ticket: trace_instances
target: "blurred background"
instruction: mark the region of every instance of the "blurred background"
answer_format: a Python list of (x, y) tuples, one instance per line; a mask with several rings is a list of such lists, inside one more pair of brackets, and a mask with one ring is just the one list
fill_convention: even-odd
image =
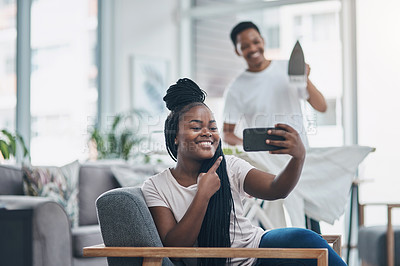
[[(304, 105), (308, 120), (313, 122), (309, 137), (310, 147), (326, 147), (358, 144), (377, 148), (360, 166), (358, 175), (363, 181), (360, 186), (360, 201), (399, 201), (400, 177), (398, 173), (400, 142), (399, 104), (400, 88), (400, 35), (398, 29), (400, 22), (400, 2), (395, 0), (277, 0), (273, 1), (249, 0), (146, 0), (0, 0), (0, 128), (20, 132), (31, 152), (32, 165), (61, 165), (77, 159), (84, 161), (89, 158), (89, 133), (93, 127), (109, 129), (115, 114), (134, 109), (144, 109), (150, 114), (137, 130), (160, 140), (147, 149), (163, 151), (161, 129), (167, 112), (160, 107), (160, 100), (168, 86), (181, 77), (191, 77), (208, 93), (207, 102), (221, 124), (223, 93), (230, 82), (245, 68), (244, 61), (235, 54), (229, 36), (231, 28), (239, 21), (250, 20), (259, 26), (266, 43), (266, 56), (271, 59), (288, 59), (295, 42), (299, 40), (303, 48), (306, 61), (312, 68), (310, 78), (327, 99), (329, 109), (324, 115), (313, 111)], [(366, 212), (366, 224), (385, 223), (385, 209)], [(344, 232), (346, 224), (344, 217), (333, 225), (322, 224), (323, 233)], [(395, 212), (394, 221), (400, 222), (399, 213)]]

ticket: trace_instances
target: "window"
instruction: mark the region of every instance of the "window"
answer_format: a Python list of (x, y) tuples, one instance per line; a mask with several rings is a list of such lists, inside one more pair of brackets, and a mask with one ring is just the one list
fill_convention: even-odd
[(15, 129), (16, 96), (16, 37), (16, 1), (4, 0), (0, 0), (0, 129), (6, 128), (10, 131), (14, 131)]
[(33, 164), (49, 164), (53, 165), (62, 164), (78, 159), (86, 159), (88, 135), (87, 130), (88, 123), (95, 117), (97, 109), (97, 90), (96, 86), (97, 70), (95, 54), (97, 42), (97, 0), (37, 0), (32, 3), (31, 14), (31, 46), (32, 50), (31, 97), (31, 155)]
[(338, 24), (338, 13), (334, 13), (333, 12), (329, 13), (314, 14), (311, 16), (313, 29), (312, 30), (312, 38), (315, 42), (330, 41), (336, 41), (339, 36), (339, 32), (338, 27), (336, 27)]

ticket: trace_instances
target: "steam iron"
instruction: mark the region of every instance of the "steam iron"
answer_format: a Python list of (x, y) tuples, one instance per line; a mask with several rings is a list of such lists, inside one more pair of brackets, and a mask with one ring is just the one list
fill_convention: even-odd
[(291, 84), (292, 83), (295, 85), (302, 87), (302, 86), (306, 86), (307, 80), (304, 55), (302, 48), (299, 42), (300, 41), (297, 41), (293, 49), (289, 60), (288, 67), (288, 73)]

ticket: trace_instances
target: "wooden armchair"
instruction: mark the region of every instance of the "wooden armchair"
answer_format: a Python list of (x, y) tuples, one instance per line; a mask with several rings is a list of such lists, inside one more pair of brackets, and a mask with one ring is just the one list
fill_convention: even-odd
[[(267, 258), (301, 258), (316, 259), (319, 265), (328, 265), (328, 253), (327, 249), (300, 249), (289, 248), (285, 249), (259, 248), (203, 248), (189, 247), (181, 248), (163, 247), (154, 223), (145, 202), (142, 194), (140, 188), (120, 188), (111, 190), (100, 195), (96, 202), (97, 211), (104, 244), (83, 248), (83, 255), (87, 257), (106, 257), (110, 266), (137, 265), (174, 265), (169, 258), (193, 258), (244, 257)], [(340, 255), (341, 249), (341, 240), (340, 236), (325, 236), (324, 238), (332, 245), (334, 250)]]
[[(389, 266), (400, 265), (400, 226), (394, 227), (392, 224), (392, 210), (395, 208), (400, 208), (400, 203), (368, 203), (359, 205), (359, 225), (360, 227), (358, 235), (358, 245), (359, 255), (362, 261), (363, 266), (387, 265)], [(370, 226), (368, 227), (364, 226), (364, 215), (366, 206), (383, 206), (387, 208), (387, 224), (383, 226)], [(395, 246), (395, 242), (397, 242), (397, 246)]]

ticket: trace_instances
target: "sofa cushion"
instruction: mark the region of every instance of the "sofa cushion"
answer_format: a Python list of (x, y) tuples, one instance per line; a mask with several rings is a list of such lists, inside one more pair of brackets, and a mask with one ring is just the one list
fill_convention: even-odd
[(23, 195), (23, 173), (20, 167), (8, 165), (0, 165), (0, 195)]
[(86, 163), (81, 165), (79, 176), (79, 192), (78, 196), (79, 206), (79, 225), (89, 225), (98, 224), (95, 203), (96, 200), (99, 195), (108, 190), (119, 187), (119, 185), (117, 181), (114, 177), (110, 169), (111, 164), (92, 163)]
[[(370, 226), (366, 227), (361, 227), (358, 234), (358, 247), (359, 257), (364, 261), (372, 265), (381, 266), (387, 266), (387, 261), (386, 234), (387, 226)], [(395, 233), (394, 239), (395, 243), (395, 249), (394, 253), (396, 254), (395, 259), (395, 265), (400, 265), (400, 226), (392, 226)]]
[(148, 164), (144, 165), (115, 165), (110, 168), (114, 176), (117, 180), (121, 187), (128, 187), (141, 186), (145, 180), (149, 177), (154, 175), (162, 171), (162, 170), (166, 168), (162, 165), (154, 165)]
[(95, 245), (103, 243), (99, 225), (90, 225), (88, 226), (82, 226), (75, 228), (72, 229), (72, 237), (73, 255), (76, 257), (83, 257), (83, 248), (89, 246)]
[(78, 185), (78, 177), (80, 165), (78, 161), (75, 161), (62, 167), (46, 166), (23, 166), (24, 178), (24, 191), (26, 195), (48, 197), (59, 203), (65, 210), (69, 217), (72, 227), (76, 227), (78, 224)]

